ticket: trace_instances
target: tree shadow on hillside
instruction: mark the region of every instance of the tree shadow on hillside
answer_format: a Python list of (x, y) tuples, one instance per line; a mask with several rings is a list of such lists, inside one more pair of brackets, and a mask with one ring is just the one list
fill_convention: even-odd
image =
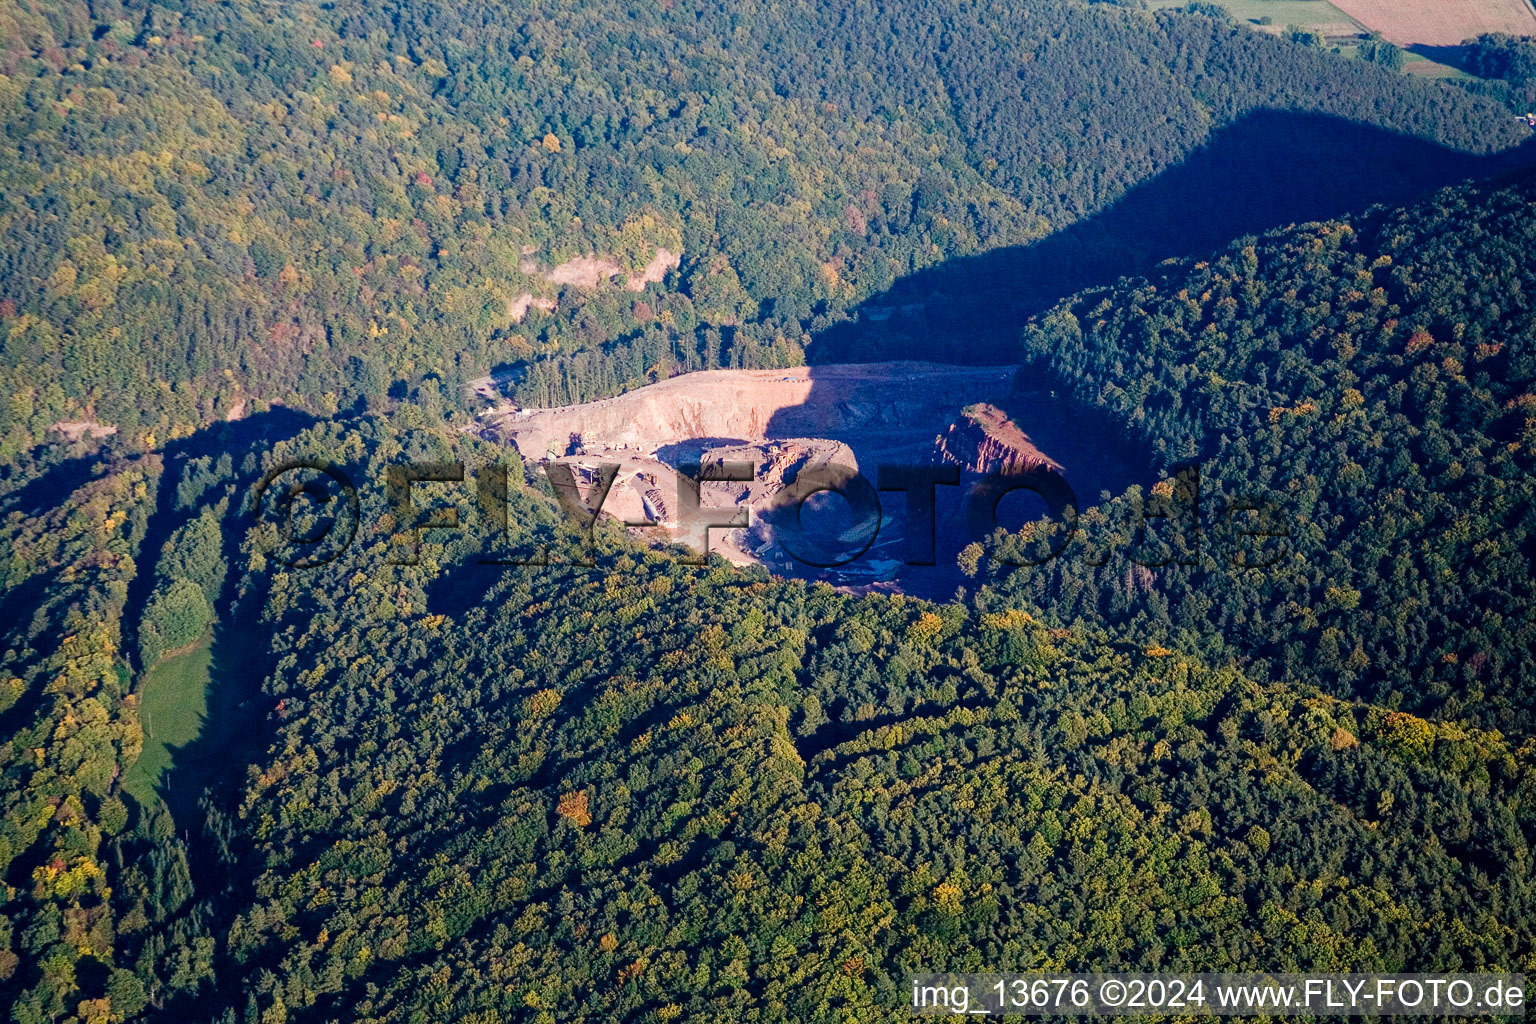
[[(186, 466), (193, 459), (230, 454), (238, 464), (248, 453), (258, 451), (274, 442), (294, 435), (316, 422), (314, 416), (278, 405), (267, 412), (252, 415), (239, 420), (213, 424), (165, 446), (161, 451), (163, 469), (153, 511), (149, 518), (137, 561), (138, 570), (130, 583), (125, 604), (123, 636), (137, 639), (142, 622), (142, 616), (155, 584), (154, 570), (163, 546), (175, 530), (197, 515), (201, 508), (177, 508), (177, 487)], [(222, 492), (216, 488), (199, 500), (215, 500)]]
[(113, 463), (115, 458), (110, 449), (63, 457), (18, 488), (0, 496), (0, 516), (14, 512), (28, 518), (34, 518), (62, 505), (74, 492), (90, 480), (100, 476)]
[(1204, 254), (1239, 238), (1290, 224), (1336, 217), (1380, 204), (1400, 204), (1436, 188), (1474, 178), (1499, 177), (1536, 167), (1536, 145), (1529, 144), (1491, 156), (1470, 155), (1426, 140), (1324, 114), (1261, 110), (1215, 132), (1210, 141), (1183, 161), (1133, 189), (1111, 207), (1036, 242), (956, 259), (911, 275), (856, 307), (854, 319), (820, 332), (807, 352), (815, 364), (912, 357), (966, 363), (1016, 362), (1015, 341), (1024, 321), (1072, 292), (1152, 271), (1160, 260)]
[(1463, 44), (1445, 45), (1435, 45), (1416, 43), (1404, 47), (1409, 52), (1434, 62), (1451, 67), (1457, 70), (1469, 73), (1468, 66), (1471, 48)]
[[(1464, 153), (1425, 140), (1327, 115), (1263, 110), (1225, 127), (1182, 162), (1130, 191), (1114, 206), (1038, 241), (957, 259), (911, 275), (856, 307), (852, 318), (817, 334), (808, 349), (814, 402), (818, 365), (902, 359), (969, 364), (1009, 364), (1019, 361), (1019, 336), (1027, 321), (1075, 291), (1154, 271), (1162, 260), (1205, 255), (1237, 239), (1290, 225), (1360, 212), (1379, 204), (1400, 205), (1434, 189), (1462, 181), (1506, 177), (1536, 167), (1536, 144), (1487, 157)], [(1159, 467), (1146, 441), (1100, 410), (1068, 400), (1069, 388), (1046, 367), (1024, 367), (1010, 396), (995, 401), (1039, 448), (1062, 465), (1082, 511), (1135, 483), (1151, 485)], [(957, 513), (964, 499), (958, 494), (939, 495), (939, 565), (934, 569), (901, 569), (904, 590), (931, 575), (934, 593), (962, 582), (954, 572), (954, 552), (972, 539)], [(769, 425), (769, 436), (789, 430), (795, 410), (784, 410)], [(902, 498), (881, 496), (900, 515)], [(913, 452), (912, 464), (926, 462), (929, 452)]]

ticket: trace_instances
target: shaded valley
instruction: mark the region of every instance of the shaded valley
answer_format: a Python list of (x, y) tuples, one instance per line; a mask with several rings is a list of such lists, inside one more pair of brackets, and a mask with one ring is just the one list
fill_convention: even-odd
[(1531, 143), (1490, 155), (1476, 155), (1394, 131), (1325, 114), (1260, 109), (1225, 127), (1181, 162), (1132, 189), (1106, 209), (1030, 244), (1004, 247), (950, 261), (905, 277), (857, 306), (854, 319), (819, 332), (807, 352), (811, 363), (833, 363), (874, 358), (932, 358), (961, 363), (1015, 362), (1018, 333), (1025, 320), (1072, 292), (1152, 271), (1163, 260), (1207, 253), (1235, 239), (1296, 223), (1331, 218), (1377, 205), (1402, 203), (1435, 188), (1472, 178), (1505, 178), (1536, 165), (1536, 146)]

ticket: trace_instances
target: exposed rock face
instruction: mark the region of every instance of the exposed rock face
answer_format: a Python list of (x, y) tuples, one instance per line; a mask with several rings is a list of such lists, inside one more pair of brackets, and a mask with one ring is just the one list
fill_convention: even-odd
[[(623, 268), (611, 258), (594, 255), (574, 258), (558, 265), (547, 271), (541, 271), (531, 258), (524, 259), (521, 265), (522, 272), (538, 277), (554, 286), (571, 286), (590, 291), (624, 274)], [(668, 271), (680, 266), (681, 255), (659, 247), (646, 266), (637, 273), (625, 276), (625, 289), (634, 292), (642, 291), (648, 283), (661, 283)]]
[(718, 443), (754, 441), (774, 437), (827, 437), (888, 450), (894, 461), (921, 462), (930, 450), (934, 427), (947, 421), (956, 406), (1010, 387), (1015, 367), (962, 367), (911, 362), (896, 362), (769, 370), (718, 370), (687, 374), (610, 399), (578, 405), (535, 410), (493, 411), (483, 415), (481, 432), (487, 437), (513, 443), (525, 458), (539, 460), (595, 445), (609, 449), (651, 454), (671, 444), (713, 438)]
[(636, 292), (642, 291), (648, 283), (661, 283), (669, 271), (680, 266), (681, 256), (664, 248), (658, 248), (654, 256), (640, 273), (629, 275), (626, 284), (627, 291)]
[[(853, 586), (889, 580), (902, 568), (907, 551), (900, 511), (907, 498), (880, 498), (872, 517), (864, 511), (837, 520), (838, 507), (852, 508), (852, 498), (810, 499), (806, 489), (825, 490), (826, 482), (862, 473), (867, 494), (880, 480), (879, 465), (959, 464), (973, 481), (984, 474), (1061, 470), (997, 405), (1026, 401), (1014, 389), (1017, 367), (969, 367), (911, 362), (892, 362), (762, 370), (720, 370), (687, 374), (612, 398), (573, 406), (539, 409), (494, 408), (482, 414), (477, 428), (483, 436), (514, 445), (529, 463), (569, 465), (584, 495), (615, 466), (602, 512), (635, 527), (637, 536), (707, 546), (703, 526), (680, 506), (680, 467), (742, 461), (755, 466), (750, 482), (705, 481), (697, 490), (701, 508), (751, 512), (752, 528), (708, 530), (707, 548), (737, 562), (762, 562), (791, 575), (807, 571), (792, 561), (784, 529), (849, 552), (849, 559), (806, 563), (840, 567), (836, 579)], [(954, 518), (959, 497), (946, 489), (941, 534), (959, 536), (966, 528)], [(833, 509), (813, 526), (806, 526), (801, 512), (814, 506)]]
[(987, 403), (980, 403), (964, 408), (961, 415), (935, 442), (936, 454), (940, 461), (957, 464), (974, 473), (1021, 474), (1043, 469), (1061, 471), (1063, 467), (1040, 450), (1002, 411)]
[(513, 323), (521, 323), (530, 308), (537, 308), (547, 313), (552, 312), (558, 307), (555, 299), (535, 296), (531, 293), (525, 292), (508, 302), (508, 314)]

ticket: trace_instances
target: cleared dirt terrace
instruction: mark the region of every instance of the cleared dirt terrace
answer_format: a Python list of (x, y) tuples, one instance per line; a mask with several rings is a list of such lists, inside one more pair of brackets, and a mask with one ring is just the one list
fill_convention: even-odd
[[(875, 482), (881, 465), (956, 465), (970, 484), (989, 472), (1071, 474), (1091, 497), (1107, 474), (1123, 480), (1121, 466), (1088, 424), (1077, 421), (1065, 402), (1038, 385), (1021, 390), (1018, 366), (962, 366), (906, 361), (761, 370), (719, 370), (690, 373), (605, 400), (552, 408), (520, 409), (505, 402), (483, 413), (475, 429), (484, 437), (513, 445), (530, 464), (562, 466), (550, 479), (574, 480), (575, 498), (586, 505), (608, 472), (612, 478), (601, 512), (629, 525), (638, 537), (711, 549), (736, 562), (760, 562), (784, 574), (810, 576), (852, 586), (926, 587), (936, 593), (953, 590), (953, 551), (970, 539), (960, 519), (960, 488), (942, 497), (939, 527), (943, 566), (918, 579), (907, 570), (903, 496), (885, 495), (876, 537), (868, 520), (837, 525), (826, 519), (815, 530), (863, 555), (833, 572), (809, 572), (787, 555), (778, 533), (789, 505), (798, 505), (799, 474), (842, 467)], [(750, 511), (751, 529), (718, 529), (706, 535), (695, 516), (679, 514), (681, 468), (726, 461), (753, 465), (750, 481), (706, 481), (698, 491), (703, 508)], [(1084, 474), (1066, 469), (1075, 461)]]
[(525, 458), (540, 460), (594, 446), (653, 454), (666, 446), (699, 439), (718, 439), (721, 443), (792, 437), (834, 438), (884, 448), (914, 431), (931, 440), (963, 406), (1010, 390), (1018, 367), (967, 367), (915, 362), (896, 362), (759, 370), (714, 370), (686, 374), (617, 397), (579, 405), (527, 410), (493, 409), (482, 418), (484, 435), (514, 444)]

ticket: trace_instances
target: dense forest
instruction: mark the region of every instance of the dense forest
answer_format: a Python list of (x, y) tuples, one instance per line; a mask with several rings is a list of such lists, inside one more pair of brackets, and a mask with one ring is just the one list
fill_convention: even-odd
[[(924, 968), (1536, 968), (1531, 860), (1536, 794), (1529, 726), (1530, 313), (1521, 295), (1536, 207), (1532, 183), (1449, 190), (1418, 206), (1241, 240), (1215, 259), (1170, 265), (1158, 279), (1074, 296), (1025, 331), (1022, 348), (1162, 449), (1169, 468), (1199, 459), (1203, 502), (1259, 482), (1291, 518), (1289, 559), (1266, 570), (1060, 558), (1043, 569), (1004, 569), (996, 559), (1051, 539), (1025, 533), (965, 555), (974, 587), (951, 604), (852, 594), (717, 563), (699, 568), (600, 528), (595, 568), (571, 567), (582, 546), (542, 483), (504, 450), (453, 431), (416, 403), (315, 423), (269, 414), (209, 428), (154, 456), (80, 455), (7, 492), (8, 600), (35, 613), (9, 617), (6, 851), (7, 992), (14, 1020), (669, 1020), (708, 1014), (767, 1020), (895, 1020), (904, 973)], [(209, 623), (224, 686), (242, 688), (234, 739), (192, 790), (140, 805), (113, 784), (142, 744), (132, 670)], [(264, 472), (305, 457), (337, 461), (359, 485), (358, 539), (324, 567), (290, 570), (282, 539), (244, 513)], [(460, 509), (462, 530), (433, 533), (409, 559), (411, 526), (386, 499), (386, 467), (463, 461), (471, 480), (424, 486), (421, 505)], [(1084, 513), (1084, 531), (1101, 544), (1188, 546), (1177, 511), (1152, 537), (1135, 537), (1117, 516), (1185, 499), (1173, 477)], [(504, 516), (474, 501), (476, 475), (507, 471)], [(543, 569), (477, 563), (541, 547), (555, 564)]]
[[(1252, 32), (1209, 9), (1155, 14), (1114, 4), (487, 4), (0, 0), (0, 639), (0, 1012), (21, 1024), (905, 1019), (904, 976), (921, 970), (1510, 970), (1536, 974), (1536, 741), (1532, 734), (1536, 555), (1536, 190), (1511, 104), (1525, 44), (1485, 38), (1486, 96)], [(1155, 479), (1080, 510), (1075, 536), (1042, 522), (961, 552), (965, 587), (946, 603), (848, 592), (648, 546), (599, 523), (594, 564), (543, 477), (508, 450), (464, 433), (465, 381), (499, 368), (522, 402), (581, 400), (694, 367), (911, 354), (1015, 363), (1154, 455)], [(146, 679), (201, 654), (212, 668), (200, 733), (169, 751), (148, 726)], [(459, 512), (456, 530), (425, 530), (388, 496), (388, 467), (408, 462), (466, 465), (464, 481), (416, 484), (418, 506)], [(596, 255), (635, 275), (663, 248), (682, 262), (638, 290), (547, 281), (565, 259)], [(351, 515), (356, 539), (297, 569), (293, 537)], [(871, 325), (868, 309), (911, 300), (944, 307)], [(1365, 211), (1470, 175), (1498, 177)], [(299, 508), (300, 530), (276, 529), (272, 505)], [(171, 768), (143, 782), (151, 750)], [(335, 466), (277, 478), (294, 461)]]
[[(383, 575), (384, 537), (323, 571), (367, 581), (351, 592), (285, 573), (271, 578), (265, 615), (281, 641), (264, 697), (283, 706), (277, 737), (234, 814), (235, 849), (263, 870), (238, 899), (227, 948), (260, 1007), (312, 1008), (317, 1017), (609, 1019), (727, 1014), (747, 1001), (756, 1020), (870, 1019), (872, 1006), (899, 1017), (899, 976), (928, 962), (983, 970), (988, 964), (1355, 967), (1376, 963), (1494, 964), (1530, 954), (1529, 811), (1531, 761), (1497, 734), (1332, 698), (1306, 686), (1253, 683), (1236, 670), (1147, 645), (1116, 643), (1088, 627), (1057, 629), (997, 592), (943, 608), (898, 598), (862, 599), (723, 566), (692, 571), (661, 555), (611, 550), (595, 570), (497, 578), (465, 614), (443, 617), (426, 574)], [(388, 451), (367, 422), (326, 441)], [(407, 454), (430, 460), (453, 452), (407, 445)], [(315, 445), (305, 437), (275, 459)]]
[(1477, 78), (1461, 83), (1472, 91), (1500, 98), (1515, 112), (1525, 114), (1536, 108), (1536, 39), (1512, 36), (1502, 33), (1488, 33), (1468, 41), (1463, 61), (1467, 71)]
[[(1303, 111), (1385, 129), (1445, 151), (1383, 162), (1334, 142), (1328, 159), (1367, 167), (1351, 205), (1409, 198), (1392, 179), (1422, 188), (1453, 180), (1433, 172), (1446, 154), (1490, 155), (1530, 136), (1494, 101), (1262, 35), (1222, 18), (1071, 4), (623, 4), (217, 3), (122, 0), (3, 0), (0, 12), (0, 308), (6, 372), (33, 376), (0, 396), (4, 457), (45, 439), (54, 423), (105, 423), (141, 452), (220, 418), (278, 402), (326, 415), (397, 391), (452, 409), (465, 401), (463, 383), (500, 367), (523, 376), (522, 402), (579, 400), (701, 365), (779, 365), (803, 360), (814, 337), (900, 277), (966, 254), (1039, 240), (1103, 209), (1256, 110)], [(539, 275), (573, 256), (598, 255), (634, 272), (660, 248), (683, 254), (681, 267), (645, 292), (555, 286)], [(1205, 220), (1243, 213), (1253, 197), (1206, 195)], [(559, 302), (550, 314), (518, 303), (524, 294)], [(1209, 244), (1297, 217), (1215, 233)], [(1242, 171), (1264, 174), (1272, 155), (1255, 154)]]
[[(1334, 696), (1306, 682), (1260, 682), (1229, 660), (1050, 622), (1050, 612), (990, 586), (947, 606), (894, 597), (861, 598), (720, 563), (698, 569), (602, 530), (596, 569), (559, 568), (576, 544), (537, 485), (512, 483), (506, 546), (549, 545), (556, 565), (544, 570), (478, 567), (485, 531), (467, 530), (401, 566), (382, 486), (360, 486), (365, 527), (352, 547), (320, 570), (284, 570), (266, 531), (229, 530), (212, 565), (228, 629), (265, 637), (233, 779), (175, 826), (164, 808), (123, 809), (109, 794), (114, 728), (133, 732), (132, 702), (107, 682), (58, 692), (64, 722), (98, 720), (96, 748), (74, 733), (14, 753), (35, 801), (70, 779), (79, 789), (33, 840), (57, 851), (38, 868), (15, 931), (17, 1021), (150, 1016), (178, 1020), (668, 1020), (703, 1015), (786, 1021), (900, 1019), (903, 972), (921, 969), (1180, 967), (1219, 969), (1535, 966), (1530, 865), (1536, 773), (1528, 746), (1472, 724)], [(355, 479), (377, 481), (397, 461), (506, 463), (501, 451), (437, 430), (409, 403), (391, 414), (317, 425), (223, 467), (199, 455), (159, 478), (159, 508), (240, 497), (263, 467), (322, 452), (344, 454)], [(186, 509), (160, 550), (159, 566), (187, 564), (202, 517)], [(105, 477), (128, 485), (146, 471), (124, 464)], [(157, 599), (180, 584), (158, 574)]]
[[(1200, 514), (1193, 495), (1130, 494), (1092, 511), (1078, 545), (1040, 571), (1010, 574), (1005, 584), (1063, 616), (1132, 627), (1150, 637), (1178, 632), (1211, 650), (1243, 650), (1273, 674), (1422, 713), (1436, 711), (1524, 735), (1532, 730), (1536, 679), (1536, 514), (1532, 481), (1536, 463), (1536, 265), (1536, 180), (1500, 189), (1463, 187), (1411, 208), (1236, 242), (1213, 259), (1181, 262), (1154, 278), (1076, 295), (1028, 327), (1024, 350), (1085, 400), (1143, 436), (1168, 466), (1198, 464)], [(1259, 529), (1255, 516), (1289, 537), (1259, 553), (1234, 551), (1235, 531)], [(1175, 517), (1137, 544), (1133, 535), (1150, 504)], [(1233, 561), (1282, 557), (1267, 570), (1244, 570)], [(1144, 563), (1170, 562), (1149, 573), (1129, 560), (1137, 552)], [(1032, 543), (1059, 547), (1062, 537), (1042, 535)], [(1261, 510), (1228, 515), (1245, 501)]]

